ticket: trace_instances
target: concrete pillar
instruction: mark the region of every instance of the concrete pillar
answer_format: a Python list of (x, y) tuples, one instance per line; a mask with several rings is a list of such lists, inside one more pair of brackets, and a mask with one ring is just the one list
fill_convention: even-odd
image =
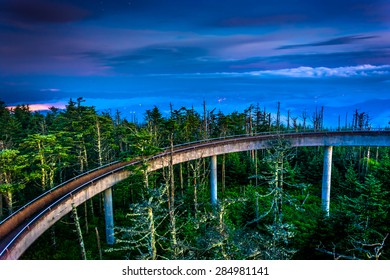
[(106, 240), (108, 245), (112, 245), (115, 243), (114, 228), (114, 222), (113, 207), (112, 194), (112, 190), (113, 189), (109, 188), (108, 189), (104, 191), (104, 206), (105, 214), (106, 234)]
[(331, 146), (325, 146), (324, 153), (323, 178), (322, 176), (322, 208), (324, 212), (325, 212), (327, 216), (329, 215), (330, 197), (331, 178), (332, 156), (333, 147)]
[(218, 205), (217, 204), (217, 156), (213, 156), (211, 157), (210, 168), (210, 185), (211, 203), (214, 206)]

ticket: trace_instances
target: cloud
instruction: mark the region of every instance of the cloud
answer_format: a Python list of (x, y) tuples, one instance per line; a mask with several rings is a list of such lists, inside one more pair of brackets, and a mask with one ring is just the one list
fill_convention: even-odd
[(334, 45), (341, 45), (354, 43), (354, 42), (362, 40), (366, 40), (376, 38), (379, 36), (346, 36), (344, 37), (340, 37), (324, 41), (317, 42), (305, 44), (288, 45), (282, 46), (276, 49), (291, 49), (307, 47), (325, 46)]
[(298, 22), (303, 22), (307, 18), (303, 15), (297, 14), (280, 14), (276, 15), (255, 17), (235, 17), (223, 19), (215, 25), (222, 27), (251, 27), (262, 26), (282, 24), (286, 24)]
[(46, 88), (44, 89), (39, 90), (42, 92), (59, 92), (60, 90), (61, 89), (53, 88)]
[(5, 5), (5, 10), (11, 18), (27, 23), (63, 23), (81, 20), (85, 18), (90, 14), (85, 10), (77, 6), (67, 3), (62, 3), (53, 1), (43, 0), (14, 0), (10, 1), (7, 1)]
[(186, 74), (180, 75), (184, 77), (214, 78), (227, 77), (247, 77), (270, 78), (274, 77), (297, 78), (330, 78), (334, 77), (338, 78), (369, 77), (383, 77), (387, 78), (390, 74), (390, 65), (385, 65), (375, 66), (367, 64), (368, 65), (363, 65), (331, 68), (325, 67), (311, 67), (303, 66), (295, 68), (291, 68), (272, 70), (267, 70), (243, 72), (229, 72), (207, 73)]
[(258, 71), (249, 72), (248, 75), (259, 76), (281, 76), (295, 78), (310, 78), (333, 77), (367, 77), (389, 75), (390, 73), (390, 65), (372, 66), (374, 65), (361, 65), (357, 66), (353, 66), (332, 68), (324, 67), (301, 67), (289, 69)]
[(131, 50), (116, 52), (86, 52), (80, 53), (80, 56), (84, 58), (90, 59), (103, 66), (108, 67), (117, 73), (136, 74), (149, 74), (150, 72), (161, 73), (173, 73), (190, 71), (191, 72), (201, 64), (205, 65), (209, 62), (199, 59), (207, 55), (207, 51), (200, 47), (173, 46), (167, 45), (150, 45), (152, 46), (143, 47)]

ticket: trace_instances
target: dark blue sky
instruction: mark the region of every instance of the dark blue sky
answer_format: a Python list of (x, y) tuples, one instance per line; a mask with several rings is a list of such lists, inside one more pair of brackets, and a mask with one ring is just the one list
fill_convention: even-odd
[(258, 104), (274, 112), (280, 100), (283, 114), (290, 110), (294, 116), (300, 116), (305, 109), (309, 114), (324, 105), (326, 123), (335, 123), (340, 113), (343, 123), (347, 112), (350, 117), (355, 109), (371, 114), (373, 126), (385, 126), (390, 120), (390, 0), (322, 0), (314, 1), (284, 0), (274, 1), (252, 0), (197, 1), (127, 0), (106, 1), (90, 0), (0, 0), (0, 97), (7, 105), (30, 104), (31, 109), (52, 106), (63, 107), (71, 98), (84, 97), (87, 105), (92, 105), (101, 110), (119, 108), (124, 115), (135, 114), (139, 115), (156, 105), (166, 112), (171, 102), (174, 107), (193, 106), (200, 109), (204, 99), (210, 109), (216, 108), (227, 113), (236, 110), (240, 111), (252, 104)]

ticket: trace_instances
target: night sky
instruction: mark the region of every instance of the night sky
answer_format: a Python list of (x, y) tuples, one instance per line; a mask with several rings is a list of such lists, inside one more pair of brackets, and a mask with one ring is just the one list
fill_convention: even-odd
[(390, 120), (390, 0), (317, 0), (310, 1), (288, 0), (271, 1), (255, 0), (195, 0), (115, 0), (108, 1), (84, 0), (0, 0), (0, 98), (8, 105), (29, 104), (32, 110), (47, 108), (52, 105), (63, 109), (70, 98), (84, 97), (86, 105), (95, 106), (97, 110), (119, 109), (124, 116), (141, 115), (156, 104), (167, 115), (170, 103), (177, 109), (184, 106), (201, 110), (204, 100), (210, 110), (215, 108), (223, 112), (242, 111), (252, 103), (275, 113), (279, 101), (283, 116), (290, 110), (293, 116), (300, 116), (305, 109), (308, 114), (324, 106), (326, 124), (334, 126), (340, 114), (342, 123), (351, 119), (355, 109), (369, 113), (374, 127), (385, 127)]

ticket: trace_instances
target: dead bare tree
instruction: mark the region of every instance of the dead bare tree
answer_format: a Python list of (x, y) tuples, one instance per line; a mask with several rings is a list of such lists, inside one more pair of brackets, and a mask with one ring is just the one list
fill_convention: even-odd
[(82, 259), (86, 260), (87, 259), (86, 254), (85, 247), (83, 239), (83, 237), (79, 220), (76, 207), (72, 203), (72, 213), (75, 225), (79, 243), (80, 248), (81, 252)]
[(140, 203), (130, 204), (130, 211), (126, 216), (130, 225), (131, 226), (116, 227), (117, 237), (116, 243), (120, 246), (107, 248), (104, 252), (109, 253), (123, 251), (128, 252), (127, 257), (131, 259), (155, 260), (164, 257), (158, 253), (158, 248), (163, 248), (161, 241), (166, 239), (158, 231), (169, 216), (166, 209), (167, 197), (167, 190), (166, 186), (162, 186), (154, 189), (148, 189), (146, 195), (148, 198)]

